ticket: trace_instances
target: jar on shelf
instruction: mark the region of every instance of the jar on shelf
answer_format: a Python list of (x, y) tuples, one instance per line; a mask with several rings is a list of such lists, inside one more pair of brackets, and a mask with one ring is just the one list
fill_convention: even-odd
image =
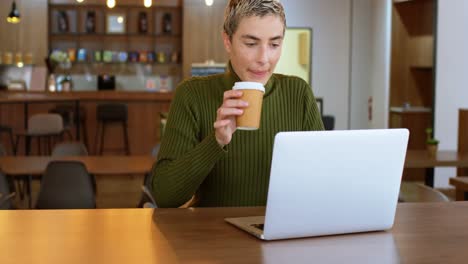
[(86, 20), (85, 24), (86, 32), (89, 33), (95, 33), (96, 29), (96, 15), (94, 11), (88, 11), (86, 16)]
[(163, 33), (169, 34), (172, 33), (172, 15), (170, 13), (166, 13), (163, 15), (162, 22), (162, 29)]
[(148, 31), (148, 24), (147, 13), (145, 12), (140, 12), (138, 18), (138, 32), (141, 33), (147, 33)]
[(70, 32), (69, 31), (69, 25), (68, 16), (66, 12), (66, 11), (61, 10), (63, 11), (59, 11), (58, 16), (58, 31), (62, 33)]

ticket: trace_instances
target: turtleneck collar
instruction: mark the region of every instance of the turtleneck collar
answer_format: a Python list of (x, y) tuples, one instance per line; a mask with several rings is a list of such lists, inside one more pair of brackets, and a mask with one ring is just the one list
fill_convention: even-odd
[[(227, 69), (225, 73), (225, 79), (224, 77), (225, 86), (226, 90), (232, 88), (235, 82), (239, 82), (242, 81), (234, 70), (230, 61), (229, 60)], [(265, 94), (264, 96), (268, 95), (272, 89), (274, 82), (275, 76), (274, 78), (273, 74), (264, 86), (265, 88)]]

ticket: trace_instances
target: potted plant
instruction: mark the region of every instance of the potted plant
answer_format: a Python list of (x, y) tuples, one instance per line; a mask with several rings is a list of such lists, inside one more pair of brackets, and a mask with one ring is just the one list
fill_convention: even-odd
[(58, 77), (54, 74), (57, 67), (64, 70), (69, 71), (71, 67), (71, 62), (69, 56), (66, 52), (59, 50), (53, 50), (50, 54), (45, 60), (47, 67), (49, 71), (48, 90), (52, 92), (57, 91), (58, 88), (66, 88), (63, 90), (71, 90), (71, 78), (68, 73), (61, 79), (57, 87), (56, 78)]
[(431, 128), (427, 128), (426, 131), (426, 136), (427, 134), (426, 141), (426, 145), (428, 152), (431, 157), (435, 157), (438, 149), (439, 140), (435, 139), (432, 135), (433, 133), (433, 129)]

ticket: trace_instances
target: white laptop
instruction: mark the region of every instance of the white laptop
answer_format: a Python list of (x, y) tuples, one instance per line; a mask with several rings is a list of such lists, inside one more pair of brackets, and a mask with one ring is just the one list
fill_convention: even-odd
[(375, 130), (312, 131), (308, 132), (280, 132), (275, 137), (266, 210), (266, 215), (224, 219), (228, 222), (263, 240), (270, 240), (384, 230), (390, 229), (393, 225), (408, 141), (409, 133), (408, 129), (380, 129)]

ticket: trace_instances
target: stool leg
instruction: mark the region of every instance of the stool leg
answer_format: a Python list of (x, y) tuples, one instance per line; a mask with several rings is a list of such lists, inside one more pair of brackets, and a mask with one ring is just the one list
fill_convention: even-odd
[(99, 132), (101, 128), (101, 124), (98, 120), (98, 122), (95, 134), (94, 141), (94, 152), (97, 156), (98, 155), (99, 147)]
[[(18, 147), (20, 139), (20, 135), (17, 135), (16, 137), (15, 148), (14, 146), (15, 150), (17, 150), (18, 150)], [(16, 155), (16, 151), (15, 152), (15, 156)], [(25, 155), (27, 155), (26, 152)]]
[(40, 137), (35, 138), (37, 139), (38, 151), (38, 155), (41, 156), (42, 154), (42, 149), (41, 140), (42, 138)]
[(86, 123), (84, 120), (81, 124), (82, 133), (81, 133), (83, 137), (83, 140), (84, 144), (89, 151), (89, 143), (87, 130)]
[(73, 136), (70, 129), (66, 129), (65, 132), (71, 141), (73, 141)]
[(100, 151), (99, 154), (101, 155), (103, 154), (104, 144), (104, 139), (106, 128), (107, 123), (105, 122), (102, 123), (101, 138), (100, 143), (101, 143), (100, 147)]
[(10, 138), (10, 142), (12, 147), (13, 155), (16, 155), (16, 146), (13, 135), (12, 131), (9, 131)]
[(25, 146), (26, 151), (25, 155), (30, 155), (31, 149), (31, 138), (30, 136), (26, 136), (25, 141), (26, 148)]
[(122, 123), (123, 127), (124, 137), (125, 149), (126, 155), (130, 155), (129, 142), (128, 131), (128, 127), (127, 122), (123, 122), (125, 123)]
[(53, 137), (55, 136), (49, 136), (51, 137), (47, 137), (47, 144), (48, 142), (47, 149), (47, 155), (51, 155), (52, 149)]

